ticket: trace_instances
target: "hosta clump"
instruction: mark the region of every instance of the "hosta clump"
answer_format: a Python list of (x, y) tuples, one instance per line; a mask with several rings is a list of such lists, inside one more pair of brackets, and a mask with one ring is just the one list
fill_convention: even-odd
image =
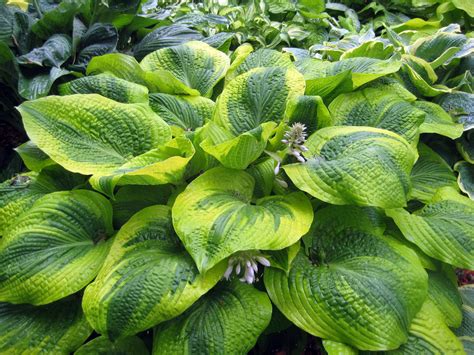
[[(453, 74), (471, 51), (471, 40), (452, 25), (425, 35), (404, 27), (355, 33), (304, 52), (255, 49), (248, 43), (229, 52), (195, 40), (149, 51), (157, 32), (135, 48), (139, 59), (121, 52), (92, 57), (82, 77), (60, 83), (54, 95), (22, 103), (18, 108), (30, 141), (17, 148), (28, 170), (0, 184), (0, 353), (75, 353), (110, 352), (167, 354), (246, 353), (286, 325), (320, 338), (328, 354), (385, 351), (404, 354), (432, 353), (461, 354), (473, 344), (471, 294), (464, 289), (461, 297), (454, 278), (454, 267), (473, 268), (474, 232), (474, 207), (472, 185), (471, 111), (468, 73)], [(288, 9), (310, 15), (308, 6), (291, 4)], [(352, 14), (346, 6), (328, 5), (332, 10)]]

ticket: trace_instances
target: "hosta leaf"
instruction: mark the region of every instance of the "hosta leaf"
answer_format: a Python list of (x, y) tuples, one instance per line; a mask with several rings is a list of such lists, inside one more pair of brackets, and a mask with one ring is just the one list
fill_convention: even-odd
[(460, 341), (447, 326), (443, 316), (432, 302), (428, 300), (424, 303), (422, 308), (414, 319), (410, 327), (410, 333), (407, 342), (395, 350), (388, 353), (393, 354), (411, 354), (415, 355), (420, 354), (447, 354), (460, 355), (465, 354), (463, 347)]
[[(154, 73), (156, 81), (155, 83), (161, 92), (176, 94), (184, 93), (176, 90), (172, 87), (168, 88), (169, 83), (165, 81), (168, 77), (173, 78), (187, 88), (198, 92), (203, 96), (209, 96), (213, 88), (221, 78), (223, 78), (230, 64), (229, 58), (223, 53), (202, 42), (193, 41), (179, 46), (161, 49), (147, 55), (140, 64), (143, 70)], [(161, 75), (166, 76), (161, 79)]]
[(30, 170), (39, 172), (45, 167), (55, 164), (53, 160), (50, 158), (42, 151), (31, 141), (28, 141), (15, 148), (15, 151), (19, 154), (25, 165)]
[(474, 129), (471, 129), (467, 131), (456, 141), (456, 146), (459, 152), (464, 159), (468, 162), (472, 164), (474, 164)]
[(96, 189), (112, 197), (116, 185), (126, 185), (130, 184), (143, 185), (160, 185), (170, 183), (179, 183), (183, 180), (186, 167), (196, 151), (195, 150), (190, 140), (184, 137), (178, 137), (163, 145), (133, 158), (123, 165), (119, 167), (109, 175), (95, 175), (91, 177), (90, 184)]
[(179, 127), (186, 131), (193, 131), (197, 128), (202, 126), (211, 119), (216, 104), (211, 100), (203, 97), (193, 96), (179, 96), (160, 93), (150, 94), (150, 107), (170, 125), (178, 126)]
[(358, 350), (348, 345), (330, 340), (322, 340), (324, 348), (328, 354), (329, 355), (356, 355), (359, 353)]
[(455, 164), (454, 168), (458, 173), (458, 177), (457, 181), (460, 189), (469, 196), (471, 200), (474, 200), (474, 165), (464, 161), (461, 161)]
[(51, 192), (71, 189), (84, 182), (83, 178), (75, 174), (71, 174), (57, 167), (50, 167), (39, 173), (32, 172), (20, 174), (0, 184), (0, 237), (7, 231), (9, 225), (22, 213), (30, 208), (37, 199)]
[(112, 234), (112, 208), (109, 202), (101, 195), (92, 191), (82, 190), (67, 191), (51, 193), (37, 200), (28, 212), (21, 215), (0, 241), (0, 300), (15, 303), (47, 304), (78, 291), (88, 284), (97, 274), (110, 247), (110, 242), (103, 239)]
[(453, 171), (446, 161), (426, 145), (420, 143), (418, 147), (419, 158), (412, 169), (410, 177), (412, 184), (412, 189), (410, 195), (412, 199), (416, 199), (423, 202), (428, 202), (433, 196), (439, 188), (448, 187), (457, 188), (456, 178)]
[(457, 280), (454, 272), (451, 270), (449, 273), (440, 271), (436, 272), (428, 271), (429, 279), (428, 299), (436, 306), (443, 316), (444, 322), (450, 327), (457, 328), (461, 325), (462, 317), (461, 309), (462, 303), (460, 295), (457, 286)]
[(241, 134), (236, 137), (232, 134), (211, 121), (205, 126), (202, 134), (204, 139), (200, 145), (206, 153), (216, 158), (220, 163), (226, 167), (234, 169), (245, 169), (262, 154), (269, 138), (277, 125), (273, 122), (267, 122), (250, 131)]
[(30, 52), (17, 58), (19, 64), (28, 65), (35, 65), (40, 66), (55, 67), (59, 68), (72, 54), (72, 46), (71, 39), (69, 36), (61, 34), (55, 34), (46, 41), (41, 47), (34, 49)]
[(331, 125), (331, 114), (320, 96), (311, 96), (303, 95), (301, 96), (297, 96), (292, 98), (288, 101), (285, 113), (286, 120), (290, 126), (295, 123), (298, 122), (305, 124), (307, 134), (311, 134), (319, 128)]
[(444, 95), (439, 98), (438, 102), (443, 108), (447, 112), (456, 119), (457, 122), (464, 125), (464, 129), (467, 130), (474, 128), (474, 94), (470, 93), (460, 92), (454, 92), (449, 94)]
[(453, 0), (452, 2), (453, 4), (456, 8), (464, 10), (470, 17), (474, 17), (474, 6), (470, 1), (466, 0)]
[(140, 85), (121, 79), (109, 74), (98, 74), (100, 75), (88, 76), (77, 79), (61, 85), (58, 88), (60, 95), (85, 94), (97, 94), (122, 103), (148, 103), (148, 89), (144, 86)]
[(424, 112), (414, 107), (411, 102), (401, 98), (390, 91), (392, 85), (376, 85), (378, 86), (364, 88), (353, 92), (339, 95), (332, 101), (328, 108), (331, 114), (331, 126), (367, 126), (385, 129), (397, 133), (411, 143), (416, 143), (418, 139), (418, 128), (421, 124), (425, 116)]
[(203, 36), (197, 31), (183, 25), (178, 24), (174, 24), (169, 26), (162, 26), (145, 36), (140, 43), (135, 46), (133, 51), (136, 58), (141, 59), (151, 52), (164, 48), (176, 46), (191, 41), (198, 41), (203, 39)]
[(275, 167), (275, 161), (271, 158), (262, 158), (257, 161), (245, 171), (252, 176), (255, 180), (256, 184), (255, 185), (254, 196), (259, 198), (270, 195), (275, 181), (275, 175), (274, 171)]
[(272, 312), (272, 305), (266, 293), (257, 290), (251, 286), (235, 280), (231, 282), (223, 282), (206, 294), (184, 313), (177, 318), (161, 324), (155, 330), (153, 349), (153, 355), (164, 354), (245, 354), (249, 352), (255, 344), (259, 336), (268, 325), (270, 321)]
[(85, 289), (83, 307), (88, 320), (95, 330), (113, 340), (137, 333), (180, 314), (217, 283), (222, 276), (226, 265), (222, 264), (204, 274), (200, 275), (191, 258), (180, 244), (173, 231), (169, 206), (153, 206), (144, 209), (133, 216), (120, 230), (116, 237), (109, 254), (96, 280)]
[(177, 233), (184, 245), (195, 261), (198, 268), (201, 272), (208, 270), (221, 261), (235, 252), (254, 249), (277, 250), (290, 246), (300, 239), (308, 231), (313, 215), (311, 204), (305, 195), (299, 192), (281, 196), (274, 196), (262, 198), (251, 204), (255, 181), (250, 175), (242, 171), (220, 168), (214, 168), (204, 173), (188, 185), (184, 192), (178, 196), (173, 207), (173, 224)]
[(100, 336), (88, 342), (75, 351), (73, 355), (116, 355), (120, 354), (135, 355), (148, 355), (149, 352), (144, 342), (140, 338), (135, 336), (124, 338), (115, 342), (110, 341), (106, 336)]
[(235, 77), (235, 72), (237, 69), (254, 50), (253, 46), (249, 43), (243, 43), (243, 44), (236, 48), (232, 53), (230, 57), (231, 59), (231, 64), (228, 71), (227, 70), (226, 78), (226, 82)]
[(278, 51), (270, 49), (263, 48), (255, 51), (249, 54), (241, 64), (237, 67), (233, 76), (237, 76), (241, 74), (245, 73), (253, 69), (261, 67), (276, 67), (289, 68), (294, 67), (289, 53), (282, 53)]
[(95, 94), (83, 95), (51, 96), (33, 101), (24, 102), (19, 108), (27, 132), (30, 138), (35, 144), (55, 161), (69, 170), (83, 174), (109, 174), (138, 156), (168, 141), (171, 137), (170, 129), (166, 123), (160, 118), (145, 104), (125, 104), (114, 101)]
[(236, 136), (242, 133), (250, 131), (256, 128), (261, 124), (270, 121), (280, 122), (284, 117), (287, 100), (292, 97), (298, 95), (303, 95), (304, 91), (304, 78), (294, 69), (289, 69), (277, 67), (272, 67), (268, 68), (257, 68), (250, 71), (237, 77), (230, 82), (219, 97), (215, 113), (214, 120), (216, 123)]
[(415, 253), (400, 243), (390, 238), (373, 234), (369, 231), (371, 222), (360, 220), (359, 227), (355, 219), (347, 224), (342, 218), (340, 223), (333, 223), (333, 217), (338, 215), (337, 211), (328, 206), (323, 214), (315, 214), (315, 221), (310, 233), (312, 237), (312, 244), (309, 257), (301, 251), (294, 261), (288, 275), (277, 268), (266, 268), (264, 276), (266, 289), (273, 302), (287, 318), (304, 331), (322, 338), (344, 343), (365, 350), (386, 350), (396, 348), (407, 339), (410, 322), (419, 310), (427, 292), (427, 276)]
[(376, 206), (385, 208), (406, 205), (407, 197), (410, 188), (409, 175), (412, 167), (417, 157), (417, 153), (404, 138), (390, 131), (375, 128), (363, 127), (327, 127), (318, 131), (309, 137), (305, 144), (309, 150), (303, 154), (308, 160), (304, 163), (292, 164), (284, 166), (285, 171), (296, 186), (300, 189), (324, 201), (334, 204), (356, 204), (366, 206)]
[(440, 106), (434, 103), (425, 101), (415, 101), (414, 106), (418, 109), (424, 111), (426, 115), (425, 116), (424, 121), (419, 128), (420, 133), (434, 133), (442, 135), (453, 139), (457, 138), (461, 136), (463, 131), (463, 125), (454, 122), (450, 115)]
[(140, 65), (134, 57), (121, 53), (112, 53), (92, 58), (87, 67), (86, 71), (87, 75), (94, 75), (104, 73), (109, 73), (124, 80), (142, 85), (146, 85), (145, 74)]
[(93, 332), (82, 311), (80, 301), (74, 297), (70, 297), (52, 304), (43, 306), (19, 305), (14, 305), (7, 303), (0, 303), (0, 354), (38, 354), (42, 353), (55, 354), (68, 354), (74, 352), (88, 337)]
[(20, 74), (18, 82), (18, 91), (20, 95), (24, 98), (28, 100), (34, 100), (38, 98), (43, 97), (47, 95), (51, 89), (55, 81), (59, 78), (66, 75), (70, 74), (70, 71), (59, 68), (53, 67), (45, 72), (43, 71), (32, 76), (27, 76)]
[(412, 214), (403, 209), (386, 210), (387, 215), (393, 219), (406, 238), (420, 247), (425, 253), (434, 258), (455, 266), (471, 269), (474, 268), (474, 202), (449, 188), (445, 188), (440, 190), (426, 206)]

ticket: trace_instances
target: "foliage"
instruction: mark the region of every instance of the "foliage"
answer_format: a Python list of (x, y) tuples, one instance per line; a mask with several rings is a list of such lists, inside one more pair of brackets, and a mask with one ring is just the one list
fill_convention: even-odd
[(295, 338), (291, 351), (302, 352), (309, 335), (320, 338), (320, 350), (330, 354), (355, 354), (367, 351), (407, 354), (433, 353), (462, 354), (474, 349), (472, 286), (456, 287), (455, 268), (474, 269), (474, 106), (472, 6), (470, 1), (405, 0), (373, 2), (353, 1), (222, 0), (205, 2), (64, 0), (60, 1), (0, 1), (0, 128), (5, 129), (0, 190), (0, 354), (35, 353), (237, 354), (271, 352), (284, 334)]

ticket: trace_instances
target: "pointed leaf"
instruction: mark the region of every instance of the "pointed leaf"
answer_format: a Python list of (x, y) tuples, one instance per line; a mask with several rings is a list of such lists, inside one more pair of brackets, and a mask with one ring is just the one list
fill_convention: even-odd
[(467, 194), (471, 200), (474, 200), (474, 165), (464, 161), (457, 162), (454, 167), (454, 170), (458, 172), (458, 177), (457, 181), (461, 191)]
[(450, 115), (440, 106), (434, 103), (425, 101), (416, 101), (414, 104), (415, 107), (425, 112), (425, 116), (424, 121), (421, 125), (419, 129), (420, 133), (434, 133), (442, 135), (453, 139), (457, 138), (461, 136), (463, 131), (463, 125), (454, 122)]

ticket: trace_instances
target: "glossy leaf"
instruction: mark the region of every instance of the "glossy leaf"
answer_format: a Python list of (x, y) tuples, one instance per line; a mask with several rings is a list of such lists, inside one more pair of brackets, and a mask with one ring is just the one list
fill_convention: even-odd
[(474, 200), (474, 166), (470, 163), (463, 161), (457, 162), (454, 167), (454, 170), (458, 172), (458, 177), (457, 181), (461, 191), (468, 195), (471, 200)]

